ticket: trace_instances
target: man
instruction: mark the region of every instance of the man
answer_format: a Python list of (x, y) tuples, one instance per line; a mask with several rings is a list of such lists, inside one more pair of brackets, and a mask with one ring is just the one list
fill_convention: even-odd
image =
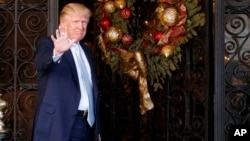
[(35, 64), (38, 74), (38, 92), (39, 90), (37, 110), (34, 121), (33, 141), (89, 141), (93, 139), (91, 135), (94, 135), (94, 140), (101, 140), (100, 135), (98, 93), (92, 53), (85, 45), (79, 42), (85, 37), (88, 23), (92, 13), (86, 6), (78, 3), (70, 3), (64, 6), (60, 14), (60, 22), (59, 27), (56, 31), (55, 34), (50, 37), (41, 38), (36, 45), (36, 51)]

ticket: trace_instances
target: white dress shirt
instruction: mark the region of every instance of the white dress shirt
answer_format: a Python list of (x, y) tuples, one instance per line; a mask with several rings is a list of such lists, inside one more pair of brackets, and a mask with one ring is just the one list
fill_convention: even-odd
[[(74, 43), (70, 49), (71, 49), (73, 56), (73, 57), (75, 61), (77, 71), (79, 82), (81, 92), (81, 96), (80, 103), (78, 109), (79, 110), (88, 110), (89, 104), (89, 100), (87, 92), (86, 87), (83, 81), (89, 81), (91, 83), (91, 87), (92, 87), (91, 74), (90, 66), (87, 59), (85, 54), (79, 43)], [(80, 55), (82, 58), (84, 62), (84, 66), (87, 68), (88, 78), (84, 78), (81, 74), (82, 69), (81, 68), (79, 62), (79, 60), (77, 58), (77, 53), (80, 53)], [(85, 80), (88, 79), (90, 80)]]

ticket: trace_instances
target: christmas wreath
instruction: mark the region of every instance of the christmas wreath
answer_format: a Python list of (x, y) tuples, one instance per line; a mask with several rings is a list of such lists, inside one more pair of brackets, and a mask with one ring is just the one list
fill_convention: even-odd
[(157, 2), (156, 10), (151, 13), (155, 14), (154, 19), (147, 20), (143, 23), (147, 26), (143, 32), (141, 37), (135, 38), (131, 33), (132, 20), (135, 15), (135, 7), (136, 0), (97, 0), (96, 19), (101, 32), (98, 36), (99, 46), (102, 51), (102, 58), (111, 68), (115, 72), (121, 74), (125, 73), (139, 82), (139, 87), (141, 99), (140, 109), (142, 114), (154, 107), (147, 91), (147, 80), (156, 89), (161, 88), (167, 75), (171, 76), (173, 71), (178, 70), (178, 63), (181, 62), (181, 45), (186, 43), (195, 36), (197, 36), (196, 27), (203, 26), (205, 22), (205, 14), (201, 12), (201, 6), (199, 6), (199, 0), (150, 0), (150, 2)]

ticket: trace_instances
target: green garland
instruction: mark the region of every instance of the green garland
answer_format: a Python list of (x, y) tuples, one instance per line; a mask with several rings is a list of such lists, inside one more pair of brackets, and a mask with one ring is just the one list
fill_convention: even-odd
[[(144, 32), (142, 38), (139, 38), (133, 41), (134, 42), (125, 49), (131, 51), (138, 51), (138, 50), (142, 51), (146, 59), (147, 67), (147, 79), (150, 83), (155, 89), (161, 88), (167, 75), (170, 76), (172, 75), (172, 72), (178, 69), (178, 65), (181, 61), (181, 49), (180, 45), (187, 43), (191, 39), (197, 35), (196, 28), (202, 26), (204, 26), (205, 22), (205, 14), (201, 10), (201, 6), (199, 6), (199, 0), (180, 0), (180, 2), (171, 5), (155, 0), (150, 0), (150, 2), (157, 2), (158, 6), (162, 6), (164, 7), (168, 6), (173, 6), (178, 7), (182, 2), (186, 7), (186, 12), (187, 16), (184, 27), (185, 27), (185, 35), (172, 44), (175, 47), (173, 48), (174, 52), (172, 56), (166, 57), (163, 55), (157, 54), (159, 55), (152, 55), (150, 50), (154, 49), (157, 43), (152, 35), (153, 34), (145, 34)], [(120, 29), (122, 35), (129, 34), (130, 23), (130, 19), (124, 19), (120, 14), (120, 8), (116, 8), (114, 12), (110, 13), (105, 13), (103, 7), (107, 0), (100, 1), (97, 3), (96, 16), (96, 20), (101, 30), (103, 28), (99, 25), (100, 21), (103, 17), (108, 15), (111, 21), (111, 25), (114, 25)], [(99, 45), (102, 50), (106, 55), (103, 54), (103, 59), (111, 68), (113, 72), (116, 72), (122, 75), (122, 71), (119, 60), (119, 55), (117, 52), (107, 49), (103, 49), (102, 44), (104, 43), (99, 40)], [(152, 30), (165, 32), (166, 30), (162, 24), (158, 19), (157, 14), (155, 20), (156, 21), (152, 26), (145, 30), (145, 32), (152, 31)], [(104, 42), (105, 46), (109, 46), (109, 48), (122, 48), (123, 46), (121, 42), (113, 42), (115, 43), (108, 42)], [(134, 8), (135, 0), (126, 0), (126, 7), (132, 9), (132, 16), (136, 16), (134, 14), (135, 6)], [(148, 44), (146, 48), (144, 48), (146, 40)], [(102, 36), (101, 34), (98, 36)]]

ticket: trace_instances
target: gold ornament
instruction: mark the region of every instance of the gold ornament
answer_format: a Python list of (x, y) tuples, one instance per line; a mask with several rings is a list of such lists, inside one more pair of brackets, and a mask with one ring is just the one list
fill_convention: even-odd
[(162, 19), (163, 23), (167, 25), (168, 26), (174, 26), (178, 20), (179, 14), (177, 10), (178, 9), (176, 9), (172, 7), (168, 8), (167, 8), (163, 11), (162, 15)]
[(114, 3), (115, 7), (121, 9), (125, 8), (126, 4), (126, 1), (124, 0), (115, 0)]
[(164, 46), (161, 50), (161, 53), (160, 54), (164, 55), (167, 59), (168, 57), (173, 55), (174, 51), (174, 46), (168, 45)]
[(114, 26), (111, 26), (110, 29), (109, 27), (105, 33), (105, 38), (109, 41), (113, 43), (115, 43), (119, 41), (120, 41), (121, 37), (122, 37), (122, 33), (120, 29)]
[(104, 4), (104, 8), (105, 12), (109, 13), (113, 13), (114, 12), (116, 8), (113, 1), (109, 1)]

